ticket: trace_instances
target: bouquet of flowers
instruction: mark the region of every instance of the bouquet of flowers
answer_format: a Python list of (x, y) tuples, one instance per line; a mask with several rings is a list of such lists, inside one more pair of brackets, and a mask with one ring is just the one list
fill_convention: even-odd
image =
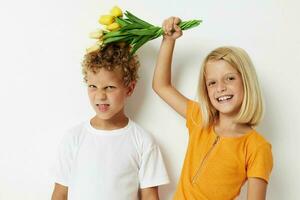
[[(126, 18), (123, 18), (123, 14), (122, 10), (118, 7), (114, 6), (111, 10), (109, 15), (103, 15), (98, 19), (99, 23), (105, 26), (104, 29), (99, 29), (91, 33), (90, 32), (90, 37), (97, 40), (96, 44), (87, 49), (87, 53), (91, 52), (96, 51), (103, 47), (107, 44), (114, 42), (124, 42), (129, 43), (132, 47), (130, 54), (132, 55), (144, 44), (149, 41), (159, 37), (163, 34), (163, 30), (161, 27), (155, 26), (137, 17), (128, 11), (127, 10), (124, 14)], [(184, 21), (179, 24), (180, 30), (186, 30), (197, 26), (203, 21), (199, 20), (191, 20), (187, 21)]]

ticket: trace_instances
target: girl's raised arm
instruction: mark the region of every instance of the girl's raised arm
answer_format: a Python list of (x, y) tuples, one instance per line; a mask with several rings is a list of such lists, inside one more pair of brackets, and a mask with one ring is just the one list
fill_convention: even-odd
[(182, 33), (181, 29), (176, 25), (180, 23), (180, 19), (175, 17), (171, 17), (164, 21), (163, 26), (165, 33), (160, 49), (155, 69), (153, 79), (152, 86), (155, 92), (168, 104), (177, 112), (182, 116), (186, 118), (186, 107), (188, 99), (180, 93), (177, 89), (172, 86), (171, 79), (171, 68), (173, 52), (175, 44), (176, 39), (180, 37)]

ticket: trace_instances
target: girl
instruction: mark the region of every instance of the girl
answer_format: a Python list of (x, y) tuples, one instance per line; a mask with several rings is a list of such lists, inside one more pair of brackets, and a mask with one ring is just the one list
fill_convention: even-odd
[(204, 60), (200, 73), (198, 90), (199, 102), (189, 100), (173, 87), (171, 81), (171, 63), (175, 40), (181, 36), (182, 32), (177, 25), (181, 20), (176, 17), (171, 17), (164, 21), (163, 28), (165, 32), (158, 57), (153, 80), (153, 88), (158, 95), (176, 111), (186, 119), (186, 125), (189, 131), (189, 143), (181, 175), (174, 198), (176, 200), (201, 200), (205, 199), (216, 200), (229, 200), (237, 197), (243, 184), (248, 180), (247, 196), (249, 200), (262, 200), (266, 198), (267, 185), (273, 164), (271, 146), (254, 128), (259, 122), (262, 116), (263, 110), (262, 98), (255, 70), (250, 59), (245, 51), (236, 47), (223, 47), (213, 50)]

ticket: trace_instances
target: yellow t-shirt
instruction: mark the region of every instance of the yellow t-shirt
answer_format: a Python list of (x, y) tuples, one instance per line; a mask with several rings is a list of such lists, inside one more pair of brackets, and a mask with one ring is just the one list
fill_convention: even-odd
[(273, 164), (271, 146), (260, 134), (253, 130), (240, 137), (225, 137), (219, 136), (214, 132), (213, 128), (203, 129), (199, 126), (201, 122), (201, 113), (197, 102), (189, 101), (187, 107), (186, 125), (189, 131), (189, 141), (185, 159), (180, 178), (174, 198), (174, 200), (230, 200), (239, 195), (242, 186), (248, 177), (255, 177), (263, 179), (268, 182)]

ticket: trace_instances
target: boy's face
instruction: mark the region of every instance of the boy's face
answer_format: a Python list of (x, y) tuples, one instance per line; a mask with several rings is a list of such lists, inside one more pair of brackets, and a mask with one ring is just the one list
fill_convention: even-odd
[(113, 71), (109, 71), (103, 68), (102, 68), (95, 74), (92, 72), (88, 71), (87, 74), (88, 95), (92, 106), (95, 111), (98, 118), (102, 120), (109, 120), (111, 121), (120, 119), (126, 117), (124, 113), (124, 107), (126, 98), (130, 96), (133, 91), (135, 86), (135, 82), (132, 82), (127, 86), (124, 85), (121, 72), (119, 70)]

